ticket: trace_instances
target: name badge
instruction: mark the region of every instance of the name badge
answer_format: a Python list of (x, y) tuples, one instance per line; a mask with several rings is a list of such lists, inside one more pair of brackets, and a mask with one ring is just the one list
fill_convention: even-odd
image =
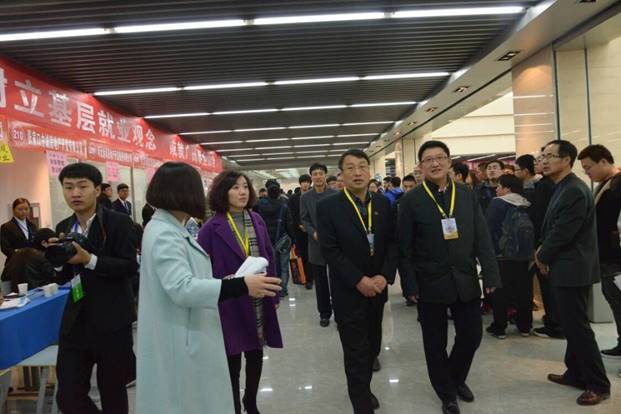
[(446, 218), (441, 220), (443, 230), (444, 240), (451, 240), (458, 239), (459, 237), (457, 226), (455, 218)]
[(78, 273), (73, 279), (72, 278), (70, 283), (71, 285), (71, 292), (74, 303), (76, 303), (82, 299), (83, 299), (85, 295), (83, 289), (81, 281), (81, 277)]
[(369, 244), (370, 254), (372, 257), (374, 254), (374, 234), (372, 233), (367, 233), (367, 239)]

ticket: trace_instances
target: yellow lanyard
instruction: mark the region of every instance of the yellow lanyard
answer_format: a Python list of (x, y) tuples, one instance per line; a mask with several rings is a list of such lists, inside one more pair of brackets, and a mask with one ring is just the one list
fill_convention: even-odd
[[(240, 244), (241, 245), (246, 256), (250, 256), (250, 243), (248, 233), (244, 227), (244, 237), (242, 238), (241, 234), (235, 223), (231, 214), (227, 211), (227, 218)], [(243, 218), (243, 212), (242, 215)]]
[(454, 212), (455, 202), (455, 193), (456, 193), (454, 184), (452, 180), (450, 180), (451, 188), (452, 189), (450, 209), (448, 217), (447, 216), (444, 210), (437, 201), (427, 185), (425, 181), (423, 181), (423, 185), (429, 197), (433, 200), (437, 207), (443, 218), (447, 218), (452, 217)]
[(370, 234), (372, 230), (372, 201), (370, 201), (367, 207), (368, 211), (367, 220), (368, 218), (368, 226), (366, 225), (360, 212), (357, 206), (353, 200), (347, 189), (345, 187), (344, 192), (349, 201), (352, 205), (366, 233)]

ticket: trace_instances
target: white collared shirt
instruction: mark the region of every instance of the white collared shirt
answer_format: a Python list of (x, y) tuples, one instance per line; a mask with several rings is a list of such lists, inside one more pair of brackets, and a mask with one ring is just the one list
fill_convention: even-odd
[[(78, 220), (77, 219), (72, 228), (72, 232), (75, 232), (83, 235), (87, 237), (93, 222), (96, 217), (96, 213), (90, 218), (86, 221), (86, 228), (82, 229)], [(89, 262), (84, 267), (90, 270), (95, 270), (97, 262), (97, 256), (91, 252), (91, 257)]]
[(29, 241), (29, 235), (30, 237), (27, 220), (25, 219), (22, 220), (15, 217), (15, 219), (18, 225), (22, 231), (27, 241), (28, 239)]

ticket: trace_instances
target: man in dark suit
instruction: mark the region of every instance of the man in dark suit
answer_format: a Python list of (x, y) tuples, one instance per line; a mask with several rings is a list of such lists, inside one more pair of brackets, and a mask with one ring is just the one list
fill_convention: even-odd
[[(77, 253), (58, 271), (61, 282), (71, 281), (72, 290), (64, 311), (61, 327), (57, 365), (58, 385), (57, 400), (60, 410), (66, 414), (93, 414), (98, 413), (121, 414), (129, 412), (126, 385), (135, 376), (135, 358), (132, 348), (132, 324), (136, 319), (133, 296), (130, 281), (137, 271), (137, 238), (133, 223), (128, 217), (97, 205), (97, 197), (100, 193), (101, 175), (93, 165), (81, 163), (67, 165), (59, 175), (65, 200), (75, 214), (56, 225), (56, 231), (61, 237), (70, 233), (80, 233), (87, 237), (91, 246), (89, 251), (74, 242)], [(88, 396), (93, 365), (97, 365), (97, 382), (101, 397), (102, 412)]]
[[(448, 147), (440, 141), (428, 141), (419, 148), (418, 156), (425, 179), (422, 184), (405, 194), (400, 200), (399, 215), (400, 268), (403, 288), (408, 298), (417, 303), (429, 376), (434, 390), (443, 403), (442, 412), (452, 414), (460, 412), (456, 397), (468, 402), (474, 401), (474, 395), (465, 383), (476, 351), (482, 339), (482, 322), (480, 306), (481, 292), (476, 264), (477, 258), (481, 265), (485, 290), (489, 294), (501, 286), (497, 263), (491, 239), (480, 204), (474, 192), (466, 185), (454, 183), (448, 176), (451, 160)], [(450, 355), (447, 354), (447, 311), (449, 307), (454, 321), (456, 336)]]
[(122, 183), (117, 186), (117, 192), (118, 198), (112, 204), (112, 208), (116, 211), (120, 213), (125, 214), (132, 217), (132, 207), (131, 203), (127, 200), (129, 196), (129, 185)]
[(593, 198), (587, 185), (571, 171), (577, 156), (577, 148), (568, 141), (559, 140), (548, 143), (543, 152), (543, 173), (555, 182), (555, 189), (544, 219), (541, 236), (542, 243), (535, 255), (535, 261), (542, 274), (549, 276), (552, 291), (558, 307), (561, 327), (567, 340), (565, 359), (567, 369), (563, 375), (549, 374), (548, 379), (553, 382), (578, 388), (584, 390), (577, 400), (578, 405), (596, 405), (610, 396), (610, 383), (606, 375), (600, 352), (588, 319), (587, 311), (589, 294), (593, 284), (600, 280), (596, 216)]
[(387, 298), (387, 284), (394, 282), (398, 256), (395, 235), (394, 214), (387, 199), (380, 195), (369, 192), (370, 168), (368, 156), (361, 150), (354, 149), (344, 152), (339, 161), (339, 168), (342, 172), (345, 187), (343, 191), (329, 196), (317, 203), (318, 236), (323, 255), (328, 265), (335, 316), (343, 349), (349, 396), (356, 414), (371, 414), (380, 404), (371, 392), (372, 367), (381, 345), (383, 308)]

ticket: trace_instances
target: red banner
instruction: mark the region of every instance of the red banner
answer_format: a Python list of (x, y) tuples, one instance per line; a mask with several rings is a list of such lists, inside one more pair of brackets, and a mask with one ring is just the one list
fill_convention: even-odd
[(42, 80), (40, 76), (28, 70), (19, 68), (8, 60), (0, 59), (0, 115), (0, 134), (8, 137), (8, 142), (14, 147), (62, 152), (81, 159), (105, 162), (109, 161), (144, 168), (152, 168), (167, 160), (182, 161), (192, 164), (205, 171), (218, 172), (222, 169), (221, 158), (214, 151), (206, 151), (199, 145), (186, 143), (177, 135), (165, 133), (149, 125), (144, 119), (121, 114), (97, 100), (94, 96), (72, 90), (51, 81)]

